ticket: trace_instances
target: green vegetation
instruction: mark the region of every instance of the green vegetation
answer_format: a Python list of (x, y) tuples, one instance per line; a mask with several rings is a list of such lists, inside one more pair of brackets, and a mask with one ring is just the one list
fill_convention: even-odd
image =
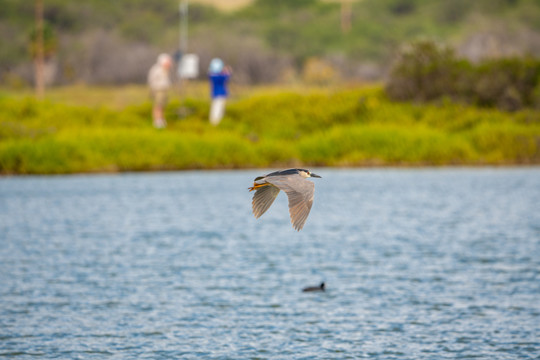
[[(60, 103), (53, 96), (43, 103), (24, 96), (0, 95), (0, 174), (42, 174), (216, 168), (272, 167), (304, 165), (330, 166), (417, 165), (540, 164), (540, 111), (530, 109), (509, 113), (446, 102), (424, 105), (390, 102), (379, 87), (338, 90), (305, 90), (286, 93), (268, 90), (254, 90), (240, 94), (228, 103), (226, 117), (218, 128), (210, 126), (207, 120), (209, 102), (200, 98), (189, 97), (182, 104), (186, 116), (180, 120), (177, 115), (180, 103), (175, 99), (168, 107), (169, 128), (160, 131), (151, 127), (149, 102), (123, 101), (123, 107), (93, 107)], [(79, 87), (72, 92), (80, 97), (84, 90)], [(136, 98), (145, 93), (142, 87)], [(62, 94), (69, 94), (70, 90), (62, 89)]]
[[(45, 103), (33, 100), (30, 92), (34, 5), (32, 1), (0, 0), (0, 35), (9, 40), (0, 46), (0, 82), (10, 93), (0, 93), (0, 174), (42, 174), (86, 172), (311, 165), (332, 166), (491, 164), (540, 164), (540, 63), (534, 57), (540, 55), (540, 2), (533, 0), (363, 0), (352, 3), (350, 29), (343, 30), (340, 2), (316, 0), (256, 0), (238, 11), (226, 12), (191, 2), (189, 16), (189, 51), (200, 55), (201, 77), (211, 57), (220, 56), (234, 68), (233, 92), (224, 121), (216, 129), (208, 124), (208, 84), (190, 82), (190, 92), (182, 94), (182, 103), (174, 96), (167, 110), (169, 125), (163, 132), (151, 127), (147, 89), (136, 85), (119, 88), (78, 86), (50, 87)], [(45, 11), (48, 85), (71, 84), (142, 84), (159, 51), (175, 52), (178, 45), (178, 0), (90, 0), (80, 3), (58, 0), (46, 0)], [(385, 88), (345, 88), (359, 80), (380, 79), (403, 44), (417, 44), (403, 54)], [(305, 84), (342, 86), (337, 90), (276, 88), (242, 89), (240, 84), (258, 83)], [(434, 46), (433, 38), (455, 48), (459, 59), (446, 47)], [(530, 54), (531, 58), (480, 60)], [(411, 99), (419, 103), (395, 102)]]
[(386, 91), (393, 100), (406, 100), (427, 101), (440, 99), (445, 97), (482, 106), (497, 107), (502, 110), (513, 111), (526, 107), (533, 107), (540, 108), (540, 61), (532, 58), (519, 58), (499, 59), (487, 61), (477, 64), (472, 64), (464, 59), (458, 59), (450, 48), (440, 46), (430, 41), (421, 41), (412, 44), (403, 52), (393, 69), (386, 87)]
[[(189, 51), (200, 55), (202, 76), (211, 57), (220, 56), (235, 69), (236, 79), (245, 83), (259, 83), (278, 82), (302, 73), (306, 63), (313, 58), (321, 59), (332, 66), (337, 74), (346, 79), (357, 78), (381, 78), (401, 45), (419, 38), (429, 38), (444, 41), (469, 58), (502, 57), (528, 54), (540, 57), (540, 2), (536, 0), (364, 0), (352, 3), (350, 31), (342, 31), (340, 2), (336, 1), (308, 0), (254, 0), (251, 4), (237, 11), (227, 13), (191, 0), (189, 14)], [(72, 84), (82, 81), (89, 84), (143, 83), (148, 69), (159, 52), (166, 51), (173, 53), (178, 49), (178, 0), (86, 0), (82, 3), (63, 0), (46, 0), (45, 4), (45, 22), (49, 31), (50, 64), (57, 70), (50, 84)], [(0, 80), (14, 87), (32, 81), (27, 67), (31, 64), (30, 45), (34, 23), (34, 1), (0, 0), (0, 33), (5, 40), (0, 48)]]

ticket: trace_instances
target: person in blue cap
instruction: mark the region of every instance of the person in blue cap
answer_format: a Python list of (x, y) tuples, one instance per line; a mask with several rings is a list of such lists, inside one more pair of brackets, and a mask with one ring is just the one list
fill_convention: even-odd
[(211, 94), (212, 100), (209, 118), (211, 125), (217, 126), (220, 122), (224, 114), (226, 99), (228, 95), (227, 85), (231, 72), (230, 68), (224, 65), (223, 61), (219, 58), (215, 58), (210, 62), (209, 71), (208, 70), (211, 87)]

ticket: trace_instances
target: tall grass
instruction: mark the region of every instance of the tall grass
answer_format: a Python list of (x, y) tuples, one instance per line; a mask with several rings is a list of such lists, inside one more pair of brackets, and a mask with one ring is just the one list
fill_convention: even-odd
[[(180, 102), (174, 99), (167, 109), (169, 127), (162, 131), (152, 128), (150, 119), (151, 105), (146, 99), (139, 103), (127, 99), (124, 106), (107, 106), (94, 103), (87, 107), (68, 99), (65, 104), (53, 99), (40, 103), (29, 97), (3, 95), (0, 99), (0, 173), (5, 174), (58, 174), (62, 173), (215, 168), (275, 167), (304, 165), (335, 166), (491, 164), (540, 164), (540, 112), (536, 110), (508, 113), (445, 102), (428, 105), (390, 102), (379, 87), (336, 91), (322, 90), (298, 92), (255, 91), (253, 95), (243, 95), (229, 101), (225, 118), (218, 128), (212, 127), (207, 121), (209, 102), (205, 97), (190, 97)], [(78, 89), (73, 93), (84, 97), (84, 90)], [(180, 118), (177, 113), (180, 108), (185, 115)]]

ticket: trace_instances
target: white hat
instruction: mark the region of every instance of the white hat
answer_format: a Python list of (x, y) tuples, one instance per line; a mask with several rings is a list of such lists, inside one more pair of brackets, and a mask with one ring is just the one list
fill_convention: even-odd
[(163, 53), (158, 56), (157, 61), (158, 64), (163, 65), (167, 63), (172, 63), (172, 57), (169, 55), (165, 53)]
[(223, 70), (224, 64), (222, 60), (218, 58), (213, 58), (210, 63), (209, 70), (207, 70), (211, 73), (219, 73)]

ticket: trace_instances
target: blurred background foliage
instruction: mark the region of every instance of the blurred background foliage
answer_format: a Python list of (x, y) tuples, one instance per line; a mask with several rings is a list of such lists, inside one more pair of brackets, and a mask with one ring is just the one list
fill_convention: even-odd
[(524, 107), (533, 107), (540, 108), (540, 60), (529, 57), (518, 57), (487, 60), (479, 64), (474, 64), (464, 59), (458, 59), (455, 55), (453, 50), (430, 41), (420, 41), (411, 44), (402, 51), (391, 72), (386, 85), (386, 89), (391, 99), (398, 100), (433, 101), (445, 98), (477, 105), (495, 107), (507, 111), (515, 111)]
[[(426, 37), (455, 50), (456, 57), (475, 63), (487, 60), (528, 55), (536, 59), (540, 55), (540, 2), (536, 0), (360, 0), (351, 2), (351, 25), (349, 31), (343, 31), (341, 25), (341, 5), (339, 1), (307, 0), (260, 0), (246, 1), (244, 6), (224, 11), (211, 3), (224, 5), (225, 1), (205, 1), (201, 3), (191, 0), (189, 15), (189, 51), (199, 54), (203, 71), (212, 57), (220, 56), (235, 69), (235, 82), (246, 84), (306, 82), (322, 84), (346, 79), (350, 81), (383, 80), (405, 44)], [(173, 53), (179, 49), (179, 21), (178, 0), (87, 0), (83, 2), (64, 0), (44, 0), (48, 47), (47, 80), (48, 84), (115, 84), (144, 83), (147, 71), (160, 51)], [(0, 80), (5, 87), (20, 87), (32, 84), (32, 61), (31, 42), (34, 24), (34, 1), (0, 0), (0, 33), (3, 40), (0, 49)], [(518, 88), (505, 91), (509, 98), (522, 91)], [(492, 102), (479, 96), (478, 102)], [(521, 99), (525, 104), (531, 100)]]

